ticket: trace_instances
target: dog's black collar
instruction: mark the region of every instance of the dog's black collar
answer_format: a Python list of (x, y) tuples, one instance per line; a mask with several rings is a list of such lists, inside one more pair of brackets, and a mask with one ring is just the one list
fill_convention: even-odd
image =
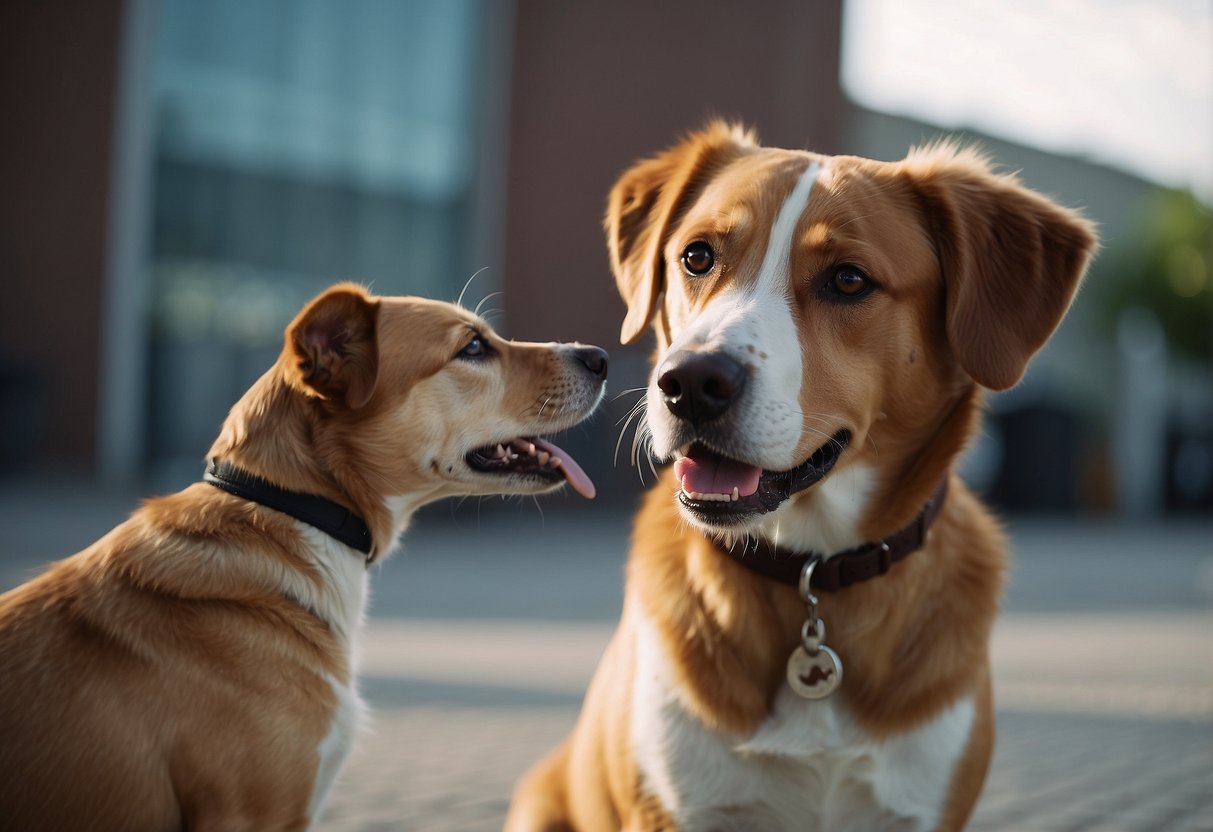
[(317, 495), (294, 492), (281, 488), (230, 463), (212, 459), (208, 463), (203, 477), (204, 481), (226, 492), (291, 516), (318, 529), (342, 543), (368, 555), (371, 551), (372, 541), (369, 528), (362, 518), (337, 503)]
[(893, 564), (922, 547), (930, 527), (940, 512), (946, 497), (948, 480), (945, 476), (914, 521), (883, 540), (838, 553), (826, 558), (818, 553), (795, 553), (762, 541), (757, 546), (729, 548), (716, 544), (720, 551), (751, 571), (770, 579), (797, 587), (806, 562), (815, 558), (818, 562), (812, 574), (812, 588), (831, 592), (887, 573)]

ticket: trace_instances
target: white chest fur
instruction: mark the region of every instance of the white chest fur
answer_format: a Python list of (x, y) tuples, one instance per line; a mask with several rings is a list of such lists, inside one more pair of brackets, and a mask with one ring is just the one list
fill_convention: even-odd
[(353, 686), (342, 685), (334, 679), (329, 679), (330, 683), (337, 697), (337, 707), (329, 731), (318, 747), (319, 763), (309, 808), (309, 817), (313, 825), (318, 821), (328, 795), (350, 751), (365, 709)]
[(309, 809), (309, 816), (313, 824), (317, 822), (327, 797), (353, 745), (365, 708), (358, 696), (353, 682), (358, 666), (358, 637), (362, 628), (367, 596), (367, 575), (362, 555), (311, 527), (301, 523), (298, 527), (301, 535), (309, 545), (315, 566), (322, 576), (320, 583), (300, 577), (288, 583), (286, 591), (328, 624), (342, 646), (350, 683), (345, 685), (329, 675), (324, 677), (336, 696), (336, 707), (326, 734), (317, 748), (318, 766)]
[(708, 728), (687, 710), (679, 698), (657, 630), (641, 617), (638, 623), (637, 672), (633, 704), (633, 750), (644, 782), (685, 832), (700, 830), (821, 830), (825, 832), (870, 832), (874, 830), (925, 832), (937, 825), (955, 765), (967, 742), (974, 715), (973, 701), (964, 699), (917, 729), (883, 742), (872, 741), (850, 718), (839, 698), (808, 702), (787, 689), (781, 693), (768, 720), (750, 737), (729, 736)]

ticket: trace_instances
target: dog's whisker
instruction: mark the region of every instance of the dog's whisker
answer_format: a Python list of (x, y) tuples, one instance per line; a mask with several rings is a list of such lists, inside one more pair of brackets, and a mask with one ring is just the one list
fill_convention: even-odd
[[(635, 413), (627, 417), (627, 421), (622, 426), (619, 431), (619, 435), (616, 444), (616, 457), (619, 448), (628, 429), (637, 418), (641, 418), (641, 414)], [(633, 432), (633, 441), (631, 447), (631, 452), (629, 456), (629, 460), (634, 462), (636, 442), (636, 433), (641, 428), (638, 422), (636, 428)]]
[(617, 466), (618, 462), (618, 454), (625, 434), (632, 421), (640, 414), (634, 411), (626, 417), (627, 421), (623, 425), (620, 430), (615, 445), (613, 457), (613, 466)]
[(620, 418), (616, 423), (618, 425), (626, 419), (629, 423), (637, 415), (645, 411), (648, 403), (643, 400), (632, 407), (625, 416)]
[(620, 436), (624, 433), (631, 424), (632, 422), (639, 414), (636, 410), (632, 410), (622, 416), (616, 420), (615, 425), (620, 428)]
[(651, 445), (647, 449), (646, 456), (646, 460), (655, 480), (659, 479), (659, 474), (655, 466), (654, 459), (652, 452)]
[(647, 391), (647, 386), (643, 386), (641, 387), (631, 388), (623, 390), (616, 394), (611, 400), (613, 402), (626, 395), (642, 391)]
[(840, 443), (833, 439), (832, 435), (818, 429), (810, 427), (806, 427), (806, 431), (812, 434), (826, 439), (841, 447)]
[(651, 454), (651, 433), (646, 422), (642, 419), (637, 425), (633, 438), (631, 453), (631, 464), (635, 466), (639, 467), (639, 454), (642, 449), (646, 451), (646, 454)]
[(638, 464), (640, 452), (648, 453), (651, 446), (651, 433), (646, 419), (640, 418), (637, 422), (633, 430), (629, 458), (629, 462), (632, 466)]
[(468, 278), (460, 292), (455, 302), (455, 305), (464, 308), (463, 303), (463, 299), (466, 292), (472, 283), (478, 276), (489, 268), (487, 265), (477, 270)]
[[(645, 482), (642, 468), (639, 463), (640, 454), (643, 450), (645, 458), (651, 460), (651, 434), (648, 430), (647, 424), (642, 421), (637, 427), (633, 439), (631, 459), (631, 464), (636, 468), (641, 484)], [(656, 471), (653, 470), (654, 478), (657, 478)], [(650, 468), (652, 471), (652, 465), (650, 460)]]
[(473, 311), (473, 313), (479, 315), (481, 309), (486, 302), (495, 297), (499, 297), (504, 295), (504, 291), (497, 291), (484, 296)]
[[(626, 418), (632, 418), (637, 414), (645, 412), (647, 406), (647, 402), (643, 400), (639, 401), (626, 413)], [(619, 425), (619, 422), (615, 423)]]

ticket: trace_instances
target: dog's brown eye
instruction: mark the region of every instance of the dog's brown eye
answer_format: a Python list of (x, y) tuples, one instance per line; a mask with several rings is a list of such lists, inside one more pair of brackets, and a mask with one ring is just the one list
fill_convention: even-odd
[(690, 244), (685, 250), (682, 256), (682, 264), (687, 273), (693, 276), (701, 276), (709, 272), (714, 267), (714, 253), (712, 249), (706, 242), (697, 241)]
[(857, 297), (865, 293), (871, 286), (871, 281), (863, 272), (853, 266), (842, 266), (836, 270), (832, 278), (830, 286), (836, 293), (848, 297)]

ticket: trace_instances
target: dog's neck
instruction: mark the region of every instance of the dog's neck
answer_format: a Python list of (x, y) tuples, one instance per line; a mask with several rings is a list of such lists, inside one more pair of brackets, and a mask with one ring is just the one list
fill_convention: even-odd
[(221, 490), (243, 499), (275, 510), (292, 517), (325, 533), (335, 540), (368, 556), (372, 550), (371, 534), (363, 519), (350, 510), (332, 501), (316, 495), (292, 491), (279, 487), (228, 462), (221, 462), (213, 459), (208, 462), (204, 475), (205, 482)]
[[(942, 411), (938, 419), (915, 436), (913, 432), (900, 425), (874, 439), (881, 451), (875, 458), (881, 465), (882, 474), (875, 483), (871, 494), (872, 508), (864, 519), (860, 530), (869, 539), (876, 539), (910, 522), (920, 510), (940, 481), (955, 464), (979, 426), (983, 396), (982, 388), (970, 380), (964, 380), (949, 408)], [(895, 447), (898, 434), (909, 437), (903, 448)]]
[(982, 393), (979, 387), (971, 383), (960, 389), (951, 405), (932, 423), (915, 432), (902, 425), (890, 426), (855, 450), (857, 458), (840, 467), (815, 488), (795, 496), (777, 510), (763, 518), (757, 529), (757, 536), (770, 546), (800, 552), (836, 553), (888, 537), (914, 520), (959, 456), (978, 423)]
[(371, 563), (387, 554), (424, 500), (380, 494), (361, 473), (363, 466), (347, 458), (351, 448), (334, 440), (321, 415), (322, 402), (297, 390), (284, 380), (282, 360), (263, 375), (233, 407), (208, 455), (208, 459), (224, 462), (289, 491), (321, 497), (347, 509), (365, 521), (372, 535)]
[(760, 540), (753, 546), (719, 545), (722, 552), (754, 573), (787, 585), (800, 587), (803, 593), (803, 574), (811, 575), (813, 588), (826, 591), (834, 591), (886, 574), (893, 564), (915, 552), (925, 544), (931, 525), (941, 511), (946, 495), (949, 478), (945, 476), (913, 522), (887, 537), (843, 551), (794, 551)]

